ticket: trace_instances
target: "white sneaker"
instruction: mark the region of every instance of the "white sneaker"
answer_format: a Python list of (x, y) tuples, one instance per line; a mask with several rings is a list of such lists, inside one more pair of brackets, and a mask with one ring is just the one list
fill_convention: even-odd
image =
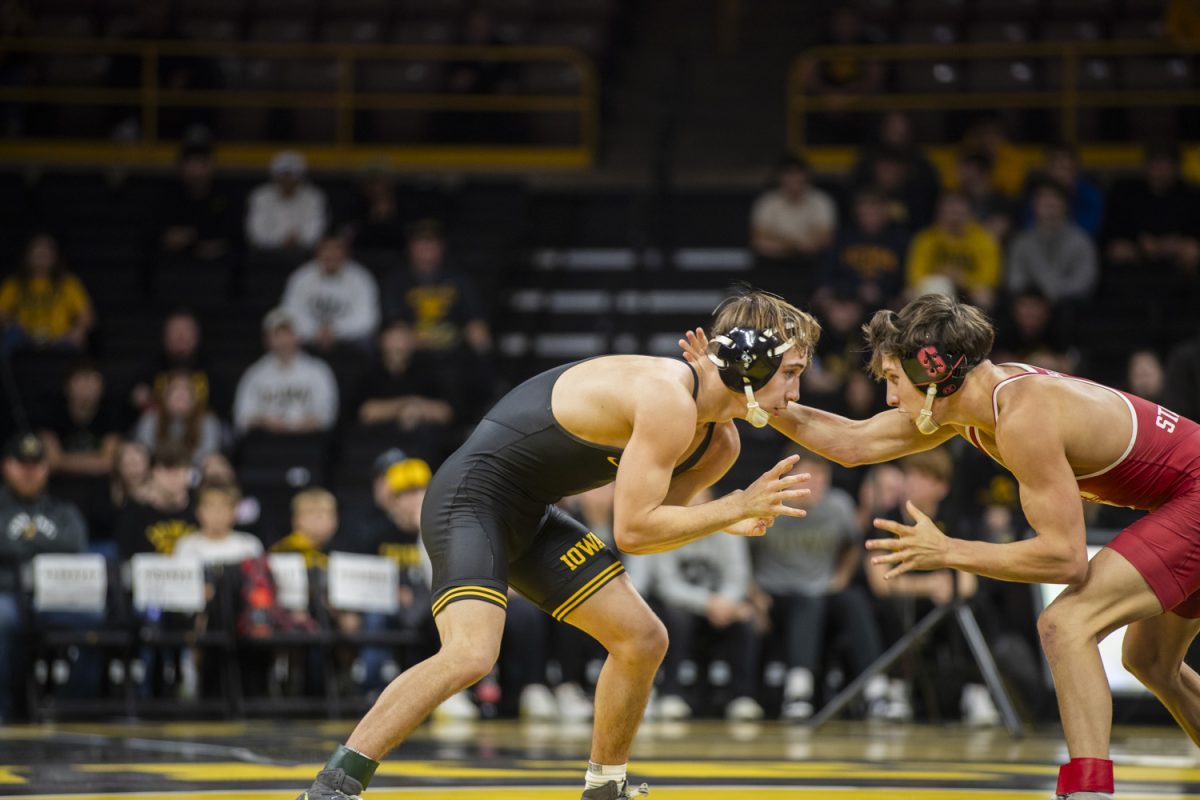
[(890, 687), (888, 678), (884, 675), (876, 675), (867, 681), (862, 695), (866, 706), (866, 720), (882, 720), (887, 719), (890, 704), (888, 696)]
[(481, 716), (479, 710), (471, 699), (468, 692), (464, 690), (451, 696), (433, 711), (432, 715), (435, 720), (444, 721), (465, 721), (476, 720)]
[(725, 709), (725, 715), (727, 720), (744, 722), (761, 720), (765, 714), (762, 708), (752, 697), (745, 696), (736, 698), (728, 703)]
[(684, 699), (677, 695), (666, 695), (659, 699), (657, 705), (657, 715), (659, 719), (667, 721), (677, 721), (689, 719), (692, 715), (692, 709)]
[(811, 671), (802, 667), (795, 667), (788, 671), (784, 686), (783, 701), (781, 712), (781, 718), (786, 720), (795, 721), (805, 720), (812, 716), (815, 710), (812, 701), (814, 686), (814, 677)]
[(525, 687), (520, 694), (519, 703), (519, 716), (524, 719), (539, 720), (556, 720), (559, 715), (559, 707), (552, 692), (543, 684), (532, 684)]
[(563, 683), (555, 688), (554, 693), (557, 703), (559, 716), (563, 721), (574, 722), (581, 722), (589, 720), (593, 717), (594, 709), (592, 702), (577, 683)]
[(979, 684), (968, 684), (963, 687), (961, 699), (962, 720), (966, 725), (983, 727), (999, 725), (1001, 720), (997, 709), (986, 686)]
[(903, 679), (894, 678), (889, 681), (887, 696), (887, 706), (885, 714), (886, 719), (893, 722), (910, 722), (913, 718), (913, 712), (909, 696), (909, 687)]
[(813, 714), (815, 710), (811, 702), (804, 700), (794, 700), (784, 702), (781, 712), (781, 718), (790, 721), (801, 721), (809, 719)]

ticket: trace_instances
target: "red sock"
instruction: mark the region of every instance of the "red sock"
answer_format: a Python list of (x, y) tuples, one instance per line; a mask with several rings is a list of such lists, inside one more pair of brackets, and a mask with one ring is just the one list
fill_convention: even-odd
[(1057, 794), (1067, 796), (1074, 792), (1089, 791), (1093, 792), (1114, 793), (1113, 762), (1107, 759), (1089, 758), (1072, 758), (1068, 763), (1060, 767), (1057, 789)]

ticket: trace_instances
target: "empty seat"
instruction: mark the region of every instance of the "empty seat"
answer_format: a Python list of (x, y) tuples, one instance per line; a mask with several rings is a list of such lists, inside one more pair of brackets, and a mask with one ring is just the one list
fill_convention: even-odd
[(601, 19), (611, 16), (614, 10), (614, 0), (543, 0), (540, 4), (540, 12), (547, 17), (567, 17)]
[(582, 82), (582, 75), (574, 63), (548, 61), (530, 63), (522, 67), (520, 84), (524, 91), (539, 94), (579, 94)]
[(1099, 21), (1091, 20), (1082, 20), (1066, 21), (1060, 20), (1044, 22), (1040, 27), (1040, 39), (1047, 41), (1097, 41), (1103, 38), (1103, 27)]
[(966, 37), (968, 41), (977, 42), (1024, 42), (1032, 39), (1030, 26), (1024, 21), (989, 21), (974, 22), (968, 27)]
[(957, 27), (950, 23), (938, 21), (939, 22), (914, 22), (903, 25), (899, 31), (899, 41), (914, 43), (932, 43), (943, 44), (959, 41), (960, 35)]
[(458, 14), (466, 8), (465, 0), (401, 0), (400, 4), (402, 11), (405, 16), (415, 17)]
[(1119, 80), (1122, 87), (1128, 89), (1174, 89), (1189, 88), (1193, 82), (1194, 69), (1189, 59), (1182, 57), (1131, 58), (1121, 61), (1119, 67)]
[(322, 41), (338, 43), (376, 43), (382, 38), (382, 25), (375, 20), (359, 18), (342, 18), (328, 21), (319, 27), (319, 37)]
[(400, 92), (417, 93), (438, 91), (441, 81), (441, 65), (436, 63), (404, 61), (365, 61), (360, 63), (358, 71), (358, 82), (360, 90), (376, 92)]
[(179, 30), (182, 36), (188, 39), (200, 41), (233, 41), (239, 37), (239, 24), (236, 18), (230, 17), (195, 17), (182, 19), (179, 24)]
[[(1106, 59), (1094, 58), (1088, 58), (1080, 61), (1076, 74), (1077, 87), (1083, 91), (1094, 91), (1107, 90), (1115, 87), (1116, 83), (1115, 69), (1112, 63)], [(1062, 88), (1063, 72), (1063, 65), (1061, 61), (1055, 59), (1051, 59), (1046, 62), (1044, 70), (1046, 88), (1057, 89)]]
[(908, 4), (908, 13), (911, 19), (934, 19), (941, 20), (962, 18), (967, 12), (967, 0), (911, 0)]
[(1063, 18), (1098, 19), (1112, 19), (1115, 15), (1115, 0), (1045, 0), (1044, 10), (1048, 16)]
[(1168, 0), (1125, 0), (1124, 17), (1129, 18), (1152, 19), (1160, 20), (1165, 16)]
[(62, 38), (89, 38), (95, 35), (96, 30), (94, 21), (90, 15), (80, 14), (49, 14), (37, 16), (33, 25), (33, 34), (39, 37)]
[(301, 18), (282, 17), (259, 18), (252, 21), (248, 29), (248, 38), (252, 41), (287, 43), (307, 42), (310, 38), (311, 26), (309, 20)]
[(328, 439), (325, 433), (305, 434), (269, 434), (259, 431), (252, 431), (243, 438), (237, 448), (238, 474), (247, 482), (259, 482), (274, 481), (276, 485), (299, 487), (322, 482), (324, 478)]
[(1126, 19), (1113, 23), (1113, 38), (1117, 40), (1143, 40), (1147, 39), (1154, 40), (1163, 39), (1166, 33), (1163, 19)]
[(406, 19), (398, 22), (393, 28), (391, 40), (403, 44), (421, 44), (440, 45), (453, 43), (457, 35), (455, 22), (449, 19)]
[(967, 67), (966, 86), (970, 91), (1028, 91), (1035, 85), (1036, 74), (1034, 62), (1027, 60), (997, 59), (971, 61)]
[(480, 0), (479, 7), (497, 14), (532, 14), (539, 10), (537, 0)]
[(896, 71), (897, 89), (902, 92), (947, 92), (960, 90), (962, 83), (962, 71), (958, 63), (947, 61), (913, 61), (899, 64)]
[(1041, 0), (976, 0), (975, 5), (976, 18), (980, 20), (1014, 19), (1033, 20), (1039, 17), (1041, 10)]
[(607, 38), (603, 24), (578, 22), (580, 23), (561, 23), (540, 25), (534, 32), (533, 39), (537, 44), (548, 45), (559, 45), (577, 48), (592, 56), (600, 56), (605, 48)]
[(310, 18), (316, 13), (318, 5), (317, 0), (253, 0), (252, 6), (254, 15), (261, 17), (281, 17)]
[(46, 84), (54, 86), (93, 86), (103, 84), (107, 79), (110, 60), (104, 56), (89, 56), (53, 55), (46, 58), (43, 68), (43, 76)]

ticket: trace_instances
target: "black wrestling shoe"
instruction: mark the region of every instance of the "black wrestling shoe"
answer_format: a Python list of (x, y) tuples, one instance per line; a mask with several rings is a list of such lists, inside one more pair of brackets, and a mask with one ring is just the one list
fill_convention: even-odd
[(648, 785), (644, 783), (639, 787), (631, 789), (626, 781), (619, 784), (615, 781), (610, 781), (604, 786), (588, 789), (583, 792), (581, 800), (624, 800), (628, 798), (636, 798), (650, 795)]
[(311, 787), (300, 795), (296, 800), (361, 800), (358, 794), (365, 790), (363, 785), (340, 769), (332, 769), (320, 772)]

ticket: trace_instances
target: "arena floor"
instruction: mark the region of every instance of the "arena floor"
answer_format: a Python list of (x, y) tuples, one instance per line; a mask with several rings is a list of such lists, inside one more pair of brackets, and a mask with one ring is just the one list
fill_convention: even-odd
[[(1051, 729), (1014, 742), (1002, 729), (972, 730), (951, 727), (887, 726), (839, 722), (817, 732), (775, 723), (741, 725), (706, 722), (685, 724), (646, 724), (640, 737), (631, 778), (650, 783), (654, 800), (782, 800), (786, 798), (854, 798), (858, 800), (940, 799), (1043, 800), (1051, 796), (1062, 749), (1060, 733)], [(0, 728), (0, 795), (49, 800), (112, 800), (135, 797), (193, 800), (204, 798), (292, 798), (308, 783), (328, 752), (348, 734), (351, 722), (66, 724)], [(590, 730), (588, 726), (493, 722), (426, 726), (380, 769), (366, 800), (571, 800), (578, 797)], [(1200, 799), (1200, 755), (1176, 728), (1120, 728), (1114, 739), (1120, 800)]]

